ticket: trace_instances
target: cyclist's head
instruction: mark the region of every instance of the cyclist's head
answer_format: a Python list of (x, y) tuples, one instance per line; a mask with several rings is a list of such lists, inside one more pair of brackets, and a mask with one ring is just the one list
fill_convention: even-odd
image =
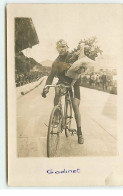
[(61, 55), (67, 54), (65, 53), (68, 51), (68, 47), (67, 42), (62, 39), (61, 39), (56, 43), (57, 47), (57, 50), (60, 56)]

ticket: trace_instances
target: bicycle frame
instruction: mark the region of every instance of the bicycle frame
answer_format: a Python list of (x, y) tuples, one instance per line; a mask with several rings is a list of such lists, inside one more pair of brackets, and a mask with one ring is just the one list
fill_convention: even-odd
[[(60, 94), (59, 99), (58, 106), (60, 106), (62, 108), (61, 100), (62, 96), (65, 96), (66, 98), (66, 95), (68, 99), (69, 97), (69, 91), (68, 90), (67, 91), (64, 95), (61, 95), (61, 91), (59, 94)], [(54, 85), (46, 85), (45, 88), (50, 87), (58, 88), (56, 87), (58, 87), (60, 91), (61, 89), (62, 85), (60, 84), (56, 85), (58, 84)], [(66, 89), (68, 89), (71, 87), (69, 86), (64, 86)]]
[[(68, 101), (72, 102), (71, 101), (70, 94), (68, 88), (69, 90), (70, 86), (64, 86), (67, 90), (65, 94), (63, 95), (62, 95), (59, 93), (60, 94), (59, 99), (59, 101), (57, 105), (62, 111), (62, 115), (63, 113), (62, 102), (61, 103), (62, 96), (65, 96), (65, 102)], [(64, 123), (63, 128), (61, 131), (62, 133), (63, 129), (68, 129), (69, 133), (70, 131), (73, 136), (75, 132), (76, 134), (76, 130), (75, 129), (71, 129), (67, 128), (67, 126), (64, 122), (63, 125)], [(60, 84), (57, 84), (53, 85), (46, 85), (45, 88), (50, 87), (54, 87), (55, 88), (59, 87), (59, 90), (61, 90), (61, 87), (64, 87)], [(70, 118), (74, 118), (71, 116), (67, 117)], [(64, 118), (64, 114), (63, 117), (63, 121), (65, 117)]]

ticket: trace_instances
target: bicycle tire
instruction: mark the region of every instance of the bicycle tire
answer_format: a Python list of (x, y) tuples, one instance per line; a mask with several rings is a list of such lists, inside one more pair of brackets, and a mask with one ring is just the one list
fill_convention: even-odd
[[(47, 140), (47, 157), (52, 157), (56, 156), (58, 146), (59, 140), (59, 136), (61, 128), (62, 116), (63, 116), (62, 113), (62, 109), (60, 107), (56, 106), (55, 106), (52, 111), (50, 117), (48, 129)], [(55, 121), (56, 117), (59, 121), (57, 126), (57, 123), (55, 126)], [(57, 117), (55, 113), (57, 112)], [(56, 130), (53, 130), (54, 129)]]
[(69, 137), (70, 135), (70, 131), (69, 130), (71, 127), (72, 111), (72, 104), (70, 100), (65, 99), (65, 107), (64, 111), (65, 125), (65, 133), (66, 137)]

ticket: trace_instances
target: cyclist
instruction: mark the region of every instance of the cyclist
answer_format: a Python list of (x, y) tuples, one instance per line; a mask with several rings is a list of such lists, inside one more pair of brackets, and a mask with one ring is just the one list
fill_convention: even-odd
[[(73, 80), (73, 79), (67, 76), (66, 75), (66, 71), (70, 68), (71, 64), (75, 62), (78, 58), (78, 57), (77, 53), (72, 53), (68, 52), (68, 46), (66, 42), (62, 39), (60, 39), (57, 43), (57, 50), (59, 54), (59, 55), (53, 63), (51, 72), (46, 81), (46, 85), (51, 85), (55, 76), (60, 80), (58, 80), (58, 85), (59, 83), (72, 85), (71, 84)], [(73, 87), (73, 91), (71, 87), (71, 93), (70, 93), (72, 104), (73, 109), (75, 117), (77, 128), (78, 143), (81, 144), (85, 143), (84, 142), (84, 139), (82, 134), (81, 125), (81, 115), (79, 110), (80, 100), (80, 78), (78, 78), (74, 84)], [(57, 90), (56, 89), (54, 101), (54, 105), (57, 105), (59, 100), (59, 91)], [(46, 95), (49, 91), (49, 87), (47, 87), (43, 89), (42, 97), (46, 97)]]

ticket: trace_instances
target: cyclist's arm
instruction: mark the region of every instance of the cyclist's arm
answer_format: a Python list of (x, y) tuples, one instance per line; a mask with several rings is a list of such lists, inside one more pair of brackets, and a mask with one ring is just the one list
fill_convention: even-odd
[(56, 76), (58, 71), (58, 67), (57, 63), (58, 59), (57, 61), (58, 58), (53, 62), (51, 71), (46, 81), (46, 85), (51, 85), (55, 76)]
[(52, 70), (46, 81), (46, 83), (42, 93), (42, 97), (46, 98), (46, 95), (49, 91), (49, 87), (46, 87), (46, 85), (51, 85), (55, 76), (55, 74)]
[(55, 72), (52, 70), (49, 75), (46, 81), (46, 85), (48, 85), (52, 84), (53, 80), (55, 76)]
[(72, 56), (68, 61), (68, 63), (72, 64), (76, 61), (78, 60), (78, 55), (74, 54)]

